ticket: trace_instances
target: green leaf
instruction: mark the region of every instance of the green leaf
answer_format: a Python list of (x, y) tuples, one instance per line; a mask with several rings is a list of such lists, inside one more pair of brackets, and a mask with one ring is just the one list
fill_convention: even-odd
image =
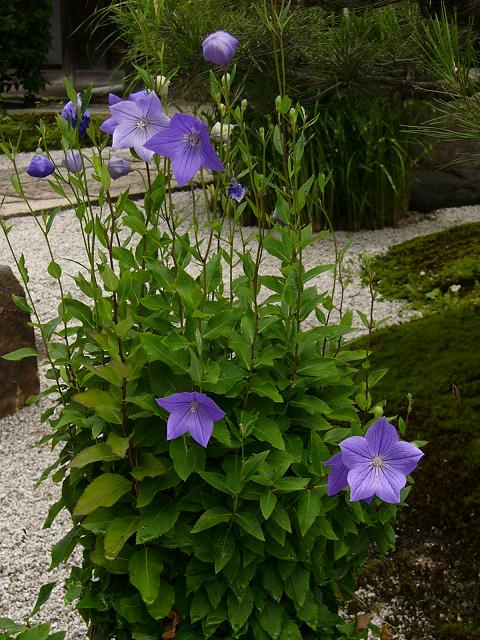
[(38, 352), (31, 348), (25, 347), (26, 348), (21, 348), (13, 351), (7, 354), (1, 356), (2, 359), (10, 361), (19, 361), (25, 358), (30, 357), (38, 357)]
[(164, 463), (153, 454), (149, 452), (143, 452), (141, 458), (140, 464), (133, 469), (131, 473), (134, 478), (140, 481), (147, 477), (158, 477), (166, 474), (167, 469)]
[(32, 617), (41, 609), (41, 607), (45, 604), (49, 598), (52, 591), (56, 584), (56, 581), (43, 584), (40, 588), (39, 593), (35, 604), (29, 616)]
[(279, 638), (282, 628), (284, 619), (286, 615), (284, 608), (276, 602), (271, 600), (268, 600), (262, 611), (257, 614), (257, 618), (262, 628), (273, 640), (277, 640)]
[(297, 625), (291, 618), (287, 617), (280, 636), (280, 640), (302, 640), (302, 635)]
[(169, 446), (169, 452), (173, 462), (175, 471), (180, 478), (184, 481), (188, 478), (193, 471), (198, 471), (204, 468), (205, 460), (205, 450), (192, 442), (188, 442), (185, 437), (172, 440)]
[(106, 443), (115, 454), (120, 457), (124, 457), (128, 449), (129, 443), (129, 439), (125, 437), (120, 436), (112, 432), (108, 435)]
[(136, 540), (137, 545), (160, 537), (172, 529), (176, 522), (179, 516), (179, 512), (173, 502), (166, 500), (163, 496), (157, 498), (149, 505), (144, 509), (141, 515)]
[(330, 540), (339, 540), (335, 533), (330, 522), (324, 517), (319, 517), (318, 524), (318, 530), (322, 536)]
[(260, 508), (263, 516), (267, 521), (275, 507), (277, 502), (277, 498), (275, 494), (270, 490), (269, 490), (261, 494), (260, 504)]
[(18, 637), (17, 635), (17, 640), (47, 640), (50, 632), (50, 623), (43, 623), (35, 626), (24, 630)]
[(235, 550), (235, 536), (229, 528), (226, 532), (224, 537), (220, 544), (219, 548), (215, 548), (215, 561), (214, 565), (215, 569), (215, 573), (218, 574), (228, 563), (231, 559)]
[(0, 617), (0, 630), (6, 632), (11, 632), (16, 633), (21, 631), (25, 629), (25, 625), (21, 625), (17, 623), (9, 618), (5, 617)]
[(141, 344), (148, 358), (149, 362), (160, 361), (169, 366), (173, 373), (190, 373), (190, 364), (186, 348), (189, 344), (188, 340), (186, 345), (181, 346), (176, 350), (172, 350), (172, 340), (167, 342), (166, 338), (148, 333), (140, 334)]
[(298, 491), (302, 491), (307, 486), (311, 479), (307, 478), (288, 477), (284, 477), (279, 479), (275, 483), (275, 487), (280, 491), (285, 492)]
[(112, 521), (113, 517), (111, 510), (104, 508), (99, 508), (90, 514), (81, 522), (81, 526), (85, 529), (92, 532), (96, 534), (104, 534), (106, 530)]
[(75, 394), (72, 399), (76, 402), (88, 408), (95, 408), (99, 405), (105, 405), (115, 407), (115, 401), (113, 397), (110, 393), (94, 388), (93, 388), (78, 394)]
[(287, 579), (285, 589), (288, 596), (292, 599), (296, 609), (303, 607), (307, 598), (307, 595), (311, 592), (310, 579), (310, 572), (304, 568), (303, 570), (298, 564), (294, 570)]
[(222, 492), (233, 496), (235, 492), (229, 484), (225, 475), (219, 473), (211, 472), (199, 472), (199, 475), (209, 484), (218, 490)]
[(132, 515), (127, 516), (119, 516), (114, 519), (107, 528), (105, 533), (104, 544), (105, 556), (107, 560), (111, 560), (115, 559), (129, 538), (137, 531), (139, 520), (138, 516)]
[(94, 479), (86, 488), (80, 497), (74, 510), (72, 515), (86, 515), (100, 507), (109, 507), (116, 503), (120, 498), (131, 490), (132, 482), (119, 474), (105, 473)]
[(307, 532), (311, 527), (321, 512), (321, 498), (318, 492), (315, 490), (306, 490), (301, 492), (298, 505), (298, 517), (300, 529), (302, 536), (305, 536)]
[(134, 553), (130, 559), (129, 566), (130, 583), (137, 588), (144, 602), (148, 605), (153, 605), (158, 595), (160, 586), (160, 575), (163, 569), (163, 563), (161, 559), (161, 552), (157, 549), (153, 549), (148, 547), (144, 547)]
[(232, 517), (232, 513), (224, 507), (218, 506), (209, 509), (204, 513), (199, 518), (191, 531), (194, 534), (210, 528), (221, 523), (226, 523), (230, 521)]
[(244, 626), (252, 612), (254, 604), (254, 599), (252, 589), (247, 588), (243, 596), (239, 599), (230, 591), (227, 598), (228, 614), (229, 621), (234, 632), (237, 633)]
[(311, 468), (314, 473), (319, 476), (323, 476), (327, 468), (322, 463), (330, 458), (330, 453), (319, 434), (313, 431), (310, 433), (310, 458)]
[(160, 620), (164, 618), (169, 614), (173, 607), (175, 602), (175, 593), (173, 587), (167, 583), (162, 581), (159, 588), (158, 594), (155, 600), (152, 604), (147, 606), (148, 611), (155, 620)]
[(242, 529), (254, 537), (262, 541), (266, 541), (260, 524), (258, 520), (254, 514), (246, 511), (241, 513), (235, 513), (234, 518), (235, 522), (239, 524)]
[(99, 461), (111, 461), (120, 459), (119, 456), (113, 453), (109, 445), (105, 443), (100, 443), (84, 449), (72, 459), (70, 466), (77, 468), (82, 468), (91, 463)]
[(283, 584), (273, 561), (263, 563), (260, 567), (260, 577), (262, 585), (275, 601), (280, 602), (283, 592)]
[(285, 450), (285, 444), (283, 440), (282, 434), (277, 424), (272, 420), (265, 418), (260, 418), (255, 424), (252, 433), (258, 440), (267, 442), (276, 448), (281, 450)]
[(327, 414), (331, 413), (330, 407), (323, 401), (319, 398), (312, 396), (305, 395), (303, 397), (293, 401), (291, 403), (292, 406), (301, 408), (308, 412), (308, 413), (312, 415), (319, 414)]
[(66, 561), (70, 556), (76, 546), (78, 538), (78, 529), (74, 526), (63, 538), (53, 545), (51, 552), (52, 561), (50, 566), (50, 570), (56, 568), (61, 563)]

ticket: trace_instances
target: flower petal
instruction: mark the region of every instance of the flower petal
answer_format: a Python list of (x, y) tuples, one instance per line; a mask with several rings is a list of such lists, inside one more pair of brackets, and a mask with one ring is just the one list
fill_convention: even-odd
[(146, 162), (149, 163), (151, 162), (154, 154), (154, 152), (146, 149), (143, 145), (139, 145), (135, 144), (133, 148), (139, 157)]
[(208, 396), (206, 394), (194, 392), (192, 395), (200, 407), (205, 413), (208, 418), (214, 421), (222, 420), (225, 416), (225, 412)]
[(127, 123), (117, 124), (117, 125), (113, 133), (112, 142), (112, 147), (118, 149), (128, 149), (135, 146), (138, 140), (138, 129), (135, 124)]
[(183, 411), (173, 411), (170, 415), (167, 422), (167, 441), (177, 438), (190, 431), (192, 423), (190, 407)]
[(182, 152), (172, 157), (172, 169), (179, 186), (183, 186), (191, 180), (199, 170), (201, 166), (201, 154), (198, 149), (194, 149), (191, 145), (185, 145)]
[(406, 484), (406, 476), (392, 467), (386, 466), (380, 469), (379, 478), (379, 485), (375, 492), (377, 496), (385, 502), (394, 504), (400, 502), (400, 491)]
[(109, 107), (113, 117), (121, 124), (126, 124), (135, 125), (142, 116), (141, 112), (139, 110), (137, 102), (123, 100)]
[(388, 422), (385, 417), (382, 417), (374, 422), (366, 432), (365, 438), (374, 454), (385, 457), (392, 446), (393, 447), (398, 441), (399, 437), (396, 428)]
[(351, 436), (339, 444), (342, 452), (342, 459), (344, 464), (350, 469), (354, 468), (356, 466), (368, 463), (370, 465), (373, 455), (371, 448), (365, 438), (360, 436)]
[(157, 398), (155, 399), (158, 405), (170, 412), (177, 411), (182, 411), (189, 408), (195, 394), (190, 392), (178, 392), (162, 398)]
[(391, 467), (405, 475), (411, 474), (418, 464), (419, 460), (424, 456), (423, 452), (416, 446), (408, 442), (402, 441), (398, 441), (388, 452), (385, 457), (385, 461), (388, 467)]
[(379, 473), (369, 464), (364, 464), (349, 470), (347, 476), (347, 480), (351, 490), (350, 495), (350, 501), (367, 500), (376, 494), (379, 487)]
[(102, 132), (109, 134), (113, 134), (114, 131), (118, 123), (117, 122), (114, 117), (111, 117), (106, 120), (102, 122), (99, 128)]
[(183, 135), (180, 134), (170, 127), (161, 130), (153, 136), (144, 144), (145, 148), (149, 149), (162, 156), (167, 157), (172, 157), (181, 153), (186, 145)]
[(345, 489), (348, 485), (347, 479), (348, 469), (344, 464), (342, 458), (342, 454), (338, 453), (329, 460), (321, 463), (332, 467), (328, 476), (328, 483), (327, 488), (328, 496), (333, 496)]
[(207, 447), (213, 431), (214, 422), (206, 413), (200, 405), (195, 412), (190, 412), (192, 417), (190, 424), (189, 431), (193, 439), (203, 447)]
[(218, 156), (209, 141), (206, 145), (202, 145), (201, 151), (202, 153), (202, 164), (205, 168), (218, 171), (224, 171), (225, 169)]

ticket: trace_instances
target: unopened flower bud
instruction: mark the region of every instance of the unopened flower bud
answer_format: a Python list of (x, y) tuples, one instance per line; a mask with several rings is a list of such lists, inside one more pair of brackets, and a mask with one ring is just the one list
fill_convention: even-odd
[(260, 127), (258, 131), (259, 136), (262, 141), (265, 139), (265, 131), (264, 127)]
[(275, 100), (275, 106), (277, 111), (279, 111), (281, 107), (282, 99), (283, 98), (279, 95), (278, 95)]
[(225, 89), (229, 89), (230, 85), (231, 77), (229, 73), (225, 73), (222, 77), (221, 79), (222, 85), (223, 85)]
[(170, 83), (169, 79), (162, 75), (157, 75), (155, 79), (155, 91), (161, 98), (166, 99), (168, 95), (168, 91)]
[(114, 180), (127, 175), (131, 172), (131, 166), (129, 162), (125, 159), (113, 156), (110, 160), (107, 167), (110, 175), (112, 178)]
[(218, 106), (219, 111), (221, 115), (221, 116), (225, 116), (226, 111), (226, 107), (225, 104), (221, 103)]
[(227, 124), (219, 122), (216, 122), (211, 130), (211, 137), (214, 141), (219, 142), (221, 141), (228, 144), (230, 141), (231, 130), (237, 125), (231, 124)]
[(216, 92), (214, 97), (215, 101), (217, 104), (221, 102), (221, 94), (220, 92)]
[(289, 119), (291, 124), (293, 125), (295, 124), (297, 119), (297, 114), (298, 116), (296, 109), (292, 107), (289, 111)]
[(241, 102), (241, 108), (242, 112), (246, 111), (248, 103), (247, 99), (243, 99)]
[(83, 167), (81, 152), (78, 149), (66, 151), (61, 163), (69, 172), (74, 173), (82, 171)]

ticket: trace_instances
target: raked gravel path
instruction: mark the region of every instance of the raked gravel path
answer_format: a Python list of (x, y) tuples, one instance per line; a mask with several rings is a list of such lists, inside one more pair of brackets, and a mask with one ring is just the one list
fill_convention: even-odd
[[(49, 572), (49, 550), (69, 529), (68, 517), (61, 513), (50, 530), (43, 530), (42, 525), (49, 507), (57, 498), (59, 488), (48, 481), (35, 490), (34, 484), (41, 472), (55, 457), (46, 446), (39, 448), (34, 445), (46, 431), (38, 419), (46, 404), (41, 403), (0, 421), (0, 616), (9, 616), (19, 620), (29, 612), (34, 603), (40, 584), (57, 579), (59, 583), (42, 611), (40, 617), (54, 622), (55, 628), (67, 630), (67, 640), (85, 639), (85, 627), (75, 612), (64, 607), (62, 582), (69, 570), (64, 568), (53, 573)], [(336, 236), (340, 247), (353, 240), (345, 265), (351, 282), (345, 292), (344, 309), (368, 311), (370, 302), (369, 297), (358, 276), (359, 256), (364, 253), (375, 254), (403, 241), (463, 223), (480, 220), (480, 207), (465, 207), (456, 209), (440, 210), (428, 216), (411, 215), (399, 228), (354, 233), (340, 232)], [(12, 220), (11, 240), (17, 251), (25, 254), (30, 276), (33, 296), (43, 319), (49, 318), (58, 304), (58, 294), (46, 272), (48, 257), (37, 226), (31, 216)], [(64, 211), (54, 222), (51, 237), (55, 255), (80, 261), (84, 259), (83, 246), (74, 215), (71, 211)], [(322, 240), (309, 247), (305, 254), (305, 261), (308, 268), (335, 260), (332, 240)], [(375, 319), (388, 318), (388, 322), (400, 322), (412, 316), (412, 312), (400, 303), (380, 300), (375, 305)], [(4, 238), (0, 236), (0, 264), (14, 265)], [(322, 292), (332, 285), (331, 273), (325, 273), (314, 282)], [(189, 194), (179, 193), (175, 195), (176, 205), (184, 211), (188, 210)], [(278, 267), (276, 260), (267, 259), (262, 267), (264, 272), (274, 272)], [(66, 271), (71, 273), (75, 271), (74, 265), (63, 258), (59, 260)], [(357, 316), (355, 324), (360, 327)]]

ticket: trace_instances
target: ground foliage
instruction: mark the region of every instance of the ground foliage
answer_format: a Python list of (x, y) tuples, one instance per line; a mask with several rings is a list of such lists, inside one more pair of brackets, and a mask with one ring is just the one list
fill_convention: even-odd
[(472, 223), (456, 226), (434, 234), (413, 239), (393, 246), (384, 254), (373, 258), (371, 266), (374, 273), (376, 287), (381, 294), (388, 298), (409, 300), (415, 307), (423, 307), (429, 304), (443, 304), (467, 297), (474, 301), (479, 299), (480, 267), (478, 257), (480, 253), (480, 223)]

